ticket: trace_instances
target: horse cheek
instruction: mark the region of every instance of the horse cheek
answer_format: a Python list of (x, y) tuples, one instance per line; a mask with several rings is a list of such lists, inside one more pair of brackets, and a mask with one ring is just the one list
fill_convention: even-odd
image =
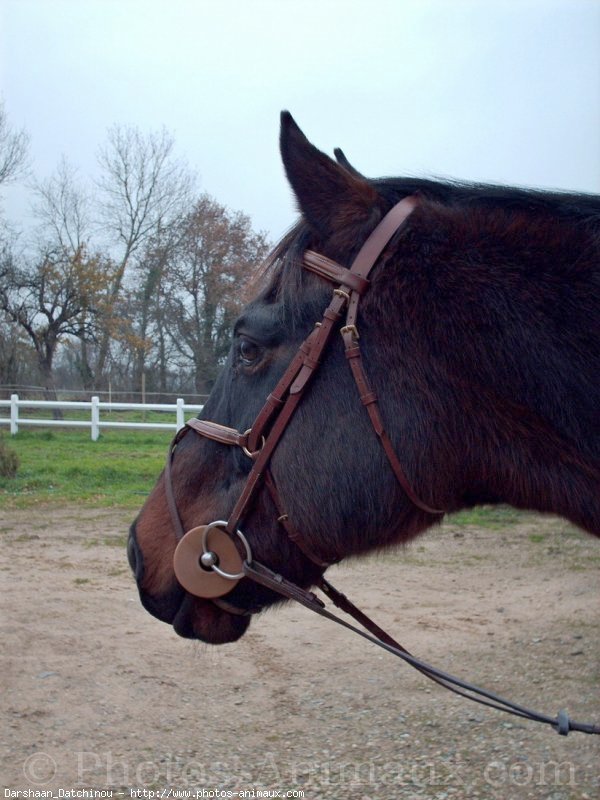
[(143, 561), (143, 574), (141, 582), (141, 589), (153, 597), (159, 597), (172, 590), (175, 579), (173, 568), (173, 556), (177, 542), (173, 531), (164, 488), (164, 480), (161, 476), (140, 512), (135, 524), (135, 536)]

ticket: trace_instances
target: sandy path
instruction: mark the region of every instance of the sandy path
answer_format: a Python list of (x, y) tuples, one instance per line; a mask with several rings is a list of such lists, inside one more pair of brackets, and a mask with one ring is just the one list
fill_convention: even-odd
[[(291, 605), (254, 620), (247, 636), (237, 644), (214, 648), (182, 640), (142, 610), (126, 562), (122, 539), (130, 519), (122, 512), (43, 509), (3, 512), (0, 527), (2, 535), (2, 784), (8, 789), (106, 789), (116, 797), (130, 796), (130, 789), (210, 792), (289, 791), (310, 798), (449, 798), (583, 800), (600, 796), (600, 737), (558, 736), (550, 730), (488, 711), (447, 694), (384, 652)], [(396, 555), (348, 563), (331, 571), (331, 579), (415, 653), (441, 667), (552, 714), (566, 705), (575, 718), (600, 721), (599, 541), (575, 532), (556, 518), (535, 518), (504, 530), (443, 528)]]

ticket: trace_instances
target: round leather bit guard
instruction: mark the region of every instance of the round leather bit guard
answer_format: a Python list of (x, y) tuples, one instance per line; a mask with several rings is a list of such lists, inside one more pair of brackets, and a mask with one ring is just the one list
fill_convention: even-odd
[[(180, 584), (191, 594), (206, 599), (218, 598), (227, 594), (236, 586), (240, 579), (226, 579), (215, 571), (201, 567), (200, 558), (204, 552), (202, 543), (205, 526), (199, 526), (188, 531), (178, 544), (175, 551), (173, 564), (176, 577)], [(229, 574), (240, 574), (243, 570), (243, 562), (232, 538), (220, 528), (213, 528), (208, 532), (207, 543), (209, 550), (218, 556), (218, 567)]]

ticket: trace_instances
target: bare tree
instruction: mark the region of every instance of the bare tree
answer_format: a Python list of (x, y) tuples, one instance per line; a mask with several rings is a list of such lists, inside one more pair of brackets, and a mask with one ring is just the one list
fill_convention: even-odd
[(240, 212), (232, 212), (205, 193), (199, 199), (182, 224), (182, 235), (176, 258), (169, 271), (169, 285), (164, 297), (169, 309), (169, 321), (173, 336), (173, 343), (183, 367), (193, 367), (196, 391), (201, 394), (209, 391), (229, 347), (231, 323), (242, 306), (244, 288), (266, 255), (269, 245), (265, 234), (252, 231), (250, 218)]
[(82, 247), (72, 255), (60, 250), (42, 252), (35, 256), (18, 259), (9, 252), (4, 251), (0, 271), (0, 308), (8, 320), (21, 329), (31, 342), (36, 354), (38, 367), (46, 390), (46, 396), (51, 399), (55, 397), (53, 366), (58, 347), (67, 336), (88, 337), (92, 334), (91, 314), (95, 309), (95, 302), (103, 293), (103, 283), (111, 274), (99, 257), (91, 257)]
[[(99, 160), (103, 173), (100, 183), (103, 219), (115, 253), (116, 268), (107, 303), (115, 308), (125, 287), (127, 269), (137, 260), (137, 280), (151, 285), (154, 279), (150, 271), (145, 273), (139, 257), (152, 241), (160, 241), (168, 230), (185, 212), (190, 203), (193, 178), (187, 166), (174, 157), (174, 140), (165, 130), (145, 136), (136, 128), (115, 127), (110, 130), (107, 145), (100, 151)], [(110, 332), (106, 332), (101, 341), (98, 363), (98, 375), (104, 374), (110, 346)]]
[(77, 171), (63, 156), (55, 173), (48, 180), (35, 182), (33, 186), (36, 199), (34, 211), (38, 223), (39, 233), (44, 240), (50, 241), (65, 252), (75, 253), (87, 242), (91, 240), (91, 213), (88, 193), (79, 179)]
[[(193, 385), (199, 394), (208, 391), (228, 348), (231, 322), (239, 309), (243, 288), (269, 249), (265, 235), (253, 231), (248, 216), (228, 210), (207, 194), (195, 199), (192, 193), (194, 179), (185, 163), (175, 157), (173, 138), (165, 130), (145, 135), (135, 128), (113, 127), (99, 156), (102, 173), (95, 197), (83, 187), (76, 171), (64, 158), (51, 178), (34, 184), (36, 227), (28, 248), (16, 255), (18, 238), (8, 226), (0, 227), (0, 327), (7, 347), (0, 346), (0, 375), (15, 376), (17, 361), (26, 352), (35, 360), (49, 397), (53, 395), (55, 366), (73, 379), (75, 366), (86, 388), (98, 387), (111, 376), (124, 388), (138, 390), (145, 375), (154, 390), (168, 392), (175, 382), (189, 390)], [(4, 141), (14, 143), (3, 180), (11, 180), (22, 166), (27, 141), (24, 133), (2, 139), (2, 130), (10, 132), (0, 106), (0, 169), (2, 164)]]
[[(37, 231), (38, 247), (41, 252), (61, 253), (63, 262), (76, 263), (92, 238), (92, 212), (89, 193), (80, 180), (76, 169), (63, 157), (53, 175), (46, 180), (34, 182), (35, 203), (34, 212), (38, 224)], [(105, 323), (103, 317), (107, 316), (105, 303), (95, 292), (93, 297), (94, 309), (83, 306), (80, 313), (80, 333), (78, 340), (77, 368), (85, 388), (90, 390), (94, 383), (94, 372), (90, 356), (90, 344), (96, 340), (98, 331)], [(108, 285), (105, 276), (97, 276), (106, 290)], [(106, 267), (106, 259), (96, 259), (95, 263)]]
[(135, 270), (135, 288), (128, 294), (134, 313), (132, 317), (134, 360), (133, 384), (138, 387), (144, 383), (149, 362), (153, 365), (151, 385), (160, 392), (166, 392), (167, 376), (166, 351), (165, 342), (169, 332), (165, 330), (164, 319), (166, 280), (170, 262), (176, 257), (182, 230), (182, 225), (171, 225), (146, 247)]
[(4, 101), (0, 101), (0, 184), (8, 183), (16, 179), (26, 171), (29, 145), (29, 137), (24, 129), (17, 131), (11, 128), (5, 108)]
[(21, 330), (16, 326), (4, 318), (4, 315), (0, 314), (0, 385), (4, 387), (12, 386), (32, 380), (35, 375), (35, 366), (32, 371), (31, 349), (24, 340)]

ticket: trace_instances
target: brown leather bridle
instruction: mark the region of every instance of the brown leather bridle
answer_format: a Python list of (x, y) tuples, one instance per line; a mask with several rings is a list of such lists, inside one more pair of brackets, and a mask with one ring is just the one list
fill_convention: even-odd
[[(446, 513), (421, 500), (407, 478), (382, 421), (376, 396), (365, 372), (359, 343), (358, 314), (360, 300), (370, 287), (369, 276), (381, 254), (396, 232), (400, 230), (418, 204), (418, 197), (410, 196), (403, 199), (386, 214), (364, 243), (349, 269), (311, 250), (304, 252), (302, 267), (335, 284), (332, 297), (321, 319), (301, 345), (281, 378), (267, 399), (250, 429), (244, 432), (207, 420), (191, 419), (173, 440), (166, 463), (164, 481), (167, 502), (178, 542), (174, 558), (174, 570), (179, 583), (191, 594), (210, 600), (228, 613), (247, 615), (261, 609), (240, 609), (223, 599), (242, 578), (248, 578), (348, 628), (403, 659), (435, 682), (467, 698), (514, 715), (551, 725), (563, 736), (571, 730), (599, 734), (600, 727), (571, 720), (563, 710), (554, 718), (535, 712), (461, 680), (417, 659), (371, 620), (321, 576), (317, 584), (333, 603), (360, 623), (366, 630), (362, 630), (329, 612), (317, 595), (300, 587), (253, 559), (250, 545), (240, 527), (259, 491), (266, 488), (278, 515), (277, 519), (291, 541), (317, 566), (324, 569), (342, 559), (342, 554), (327, 558), (310, 550), (289, 519), (270, 470), (271, 458), (321, 361), (324, 351), (334, 332), (339, 329), (344, 343), (345, 351), (359, 395), (397, 481), (414, 506), (427, 516)], [(193, 528), (186, 533), (181, 521), (173, 488), (172, 464), (178, 442), (190, 431), (223, 445), (240, 447), (253, 463), (241, 493), (228, 519)], [(240, 543), (245, 557), (240, 555), (236, 540)]]

